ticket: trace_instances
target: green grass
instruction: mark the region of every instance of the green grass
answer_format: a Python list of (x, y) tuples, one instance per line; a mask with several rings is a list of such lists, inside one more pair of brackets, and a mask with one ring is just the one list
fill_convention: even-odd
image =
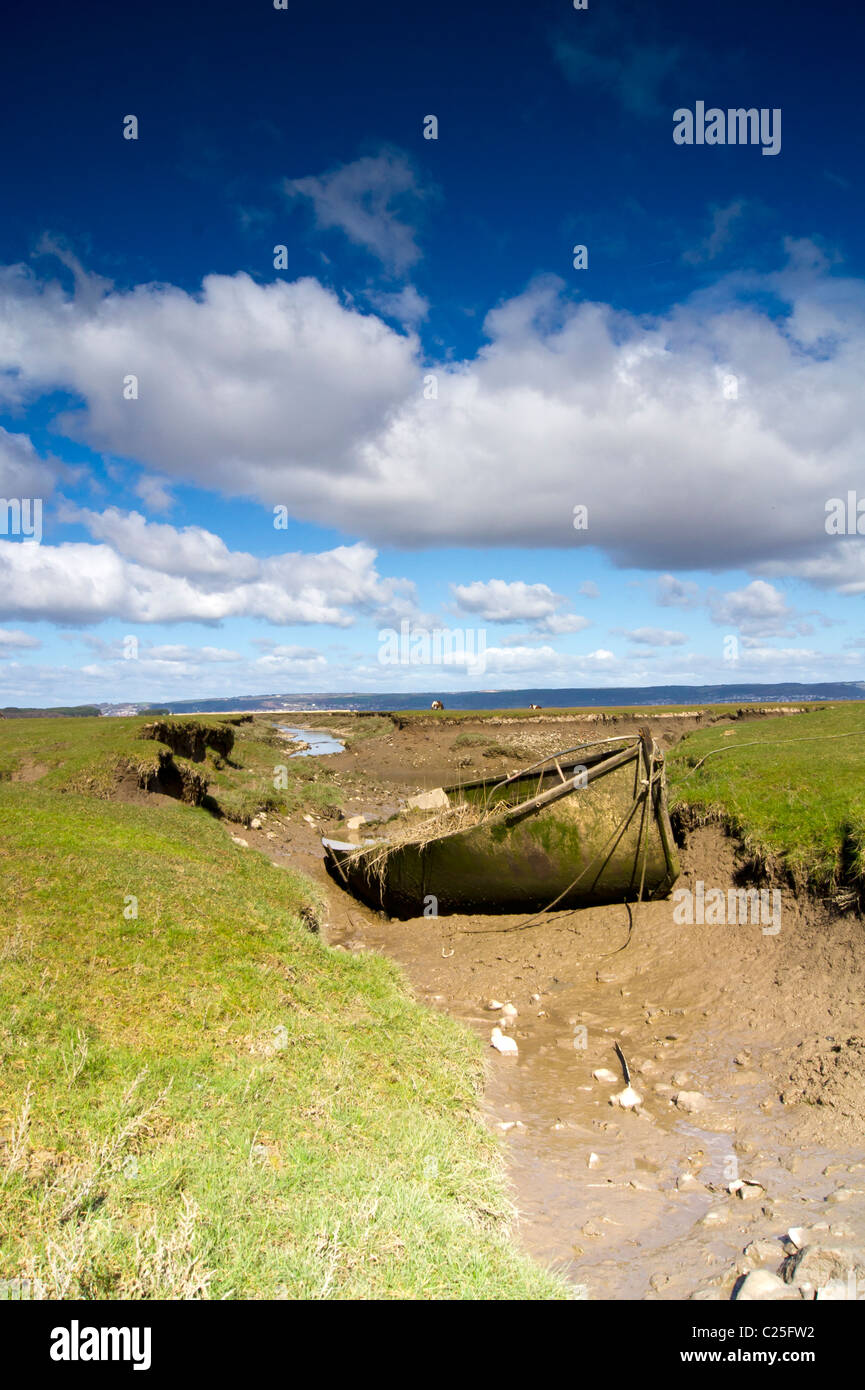
[[(759, 861), (788, 872), (794, 881), (828, 894), (847, 888), (861, 895), (865, 881), (865, 704), (853, 703), (819, 708), (813, 713), (735, 723), (728, 738), (719, 727), (691, 732), (667, 756), (671, 806), (689, 819), (716, 817), (742, 837), (748, 850)], [(700, 768), (693, 770), (704, 755), (711, 754)]]
[[(77, 791), (108, 798), (125, 772), (155, 769), (163, 744), (141, 737), (142, 728), (153, 720), (141, 716), (120, 718), (18, 719), (3, 723), (3, 745), (0, 754), (0, 782), (8, 779), (18, 768), (37, 767), (40, 785), (65, 792)], [(327, 769), (322, 769), (317, 759), (290, 760), (290, 749), (267, 723), (232, 726), (236, 743), (227, 761), (209, 748), (204, 762), (198, 764), (175, 754), (174, 763), (206, 777), (209, 785), (209, 809), (244, 824), (261, 809), (291, 813), (301, 807), (322, 811), (339, 800)], [(219, 724), (218, 716), (199, 722)]]
[[(331, 950), (303, 924), (322, 907), (308, 881), (236, 846), (207, 810), (179, 804), (119, 804), (101, 794), (105, 761), (125, 751), (120, 721), (88, 721), (95, 780), (88, 792), (58, 789), (90, 775), (81, 745), (64, 746), (57, 721), (14, 752), (48, 769), (41, 781), (0, 785), (0, 1279), (32, 1278), (45, 1296), (68, 1298), (566, 1298), (564, 1284), (517, 1252), (509, 1236), (510, 1212), (497, 1144), (477, 1115), (483, 1052), (468, 1030), (412, 1001), (399, 970), (382, 958)], [(250, 766), (265, 755), (254, 738), (242, 754)]]

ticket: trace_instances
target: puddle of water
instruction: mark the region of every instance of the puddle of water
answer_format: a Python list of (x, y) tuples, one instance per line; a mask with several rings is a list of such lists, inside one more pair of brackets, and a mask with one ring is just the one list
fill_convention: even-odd
[(333, 737), (327, 730), (316, 730), (284, 725), (280, 724), (276, 726), (280, 731), (288, 733), (295, 738), (300, 739), (309, 744), (308, 748), (300, 750), (290, 755), (291, 757), (318, 756), (340, 753), (345, 751), (345, 745)]

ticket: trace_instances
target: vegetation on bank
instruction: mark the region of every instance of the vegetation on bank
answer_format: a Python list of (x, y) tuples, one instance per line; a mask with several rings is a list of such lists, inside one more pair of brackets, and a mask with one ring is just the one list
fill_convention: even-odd
[[(496, 723), (527, 720), (541, 722), (552, 719), (595, 721), (602, 723), (614, 723), (624, 720), (649, 722), (660, 717), (670, 718), (681, 713), (700, 713), (699, 722), (764, 715), (780, 706), (759, 704), (723, 704), (706, 705), (686, 703), (663, 706), (627, 706), (543, 707), (539, 710), (520, 708), (394, 710), (372, 716), (362, 712), (343, 714), (298, 714), (290, 717), (305, 725), (327, 725), (350, 719), (361, 727), (368, 718), (389, 720), (397, 729), (427, 724), (436, 725), (477, 721)], [(795, 708), (808, 711), (824, 708), (820, 703), (797, 702)]]
[[(565, 1285), (518, 1253), (507, 1235), (510, 1215), (496, 1143), (477, 1115), (481, 1047), (463, 1027), (414, 1003), (397, 968), (381, 958), (329, 949), (307, 924), (321, 918), (322, 902), (309, 882), (234, 844), (206, 808), (164, 800), (125, 804), (112, 799), (110, 779), (155, 750), (136, 719), (17, 723), (2, 755), (9, 774), (0, 793), (0, 1279), (31, 1279), (38, 1294), (54, 1298), (314, 1297), (543, 1298), (568, 1296)], [(257, 804), (285, 753), (265, 729), (243, 726), (227, 760), (209, 750), (204, 764), (215, 803)], [(309, 807), (322, 792), (311, 758), (290, 762), (286, 801)]]
[(666, 755), (671, 808), (686, 824), (716, 818), (741, 838), (755, 861), (775, 873), (787, 873), (793, 881), (843, 901), (861, 899), (865, 890), (865, 705), (851, 702), (783, 718), (736, 723), (732, 728), (694, 730)]

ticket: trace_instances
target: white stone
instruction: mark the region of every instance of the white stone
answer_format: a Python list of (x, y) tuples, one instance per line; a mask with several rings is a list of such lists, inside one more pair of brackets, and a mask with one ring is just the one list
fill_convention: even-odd
[(408, 799), (406, 804), (409, 809), (432, 810), (450, 807), (449, 797), (443, 788), (436, 788), (428, 792), (422, 793)]
[(747, 1275), (738, 1289), (736, 1296), (736, 1301), (760, 1301), (784, 1299), (791, 1297), (791, 1290), (778, 1275), (766, 1270), (755, 1270)]
[(507, 1055), (516, 1055), (518, 1052), (518, 1046), (515, 1040), (511, 1037), (505, 1036), (500, 1028), (496, 1027), (492, 1030), (490, 1042), (491, 1046), (501, 1053)]

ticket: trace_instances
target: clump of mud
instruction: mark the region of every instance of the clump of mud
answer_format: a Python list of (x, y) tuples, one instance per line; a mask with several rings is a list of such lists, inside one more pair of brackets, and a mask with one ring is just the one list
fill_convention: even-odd
[(825, 1107), (834, 1111), (857, 1128), (860, 1134), (865, 1135), (865, 1038), (855, 1035), (817, 1051), (818, 1043), (790, 1069), (789, 1080), (781, 1095), (782, 1102), (786, 1105), (804, 1104)]
[(208, 779), (187, 765), (175, 763), (172, 753), (167, 750), (160, 750), (156, 764), (142, 764), (134, 771), (137, 785), (143, 792), (161, 794), (194, 806), (202, 805), (208, 789)]
[(190, 720), (186, 721), (158, 721), (144, 726), (141, 732), (141, 738), (152, 739), (165, 744), (176, 754), (197, 762), (204, 761), (208, 747), (226, 759), (233, 749), (235, 737), (233, 728), (226, 724), (214, 725)]

